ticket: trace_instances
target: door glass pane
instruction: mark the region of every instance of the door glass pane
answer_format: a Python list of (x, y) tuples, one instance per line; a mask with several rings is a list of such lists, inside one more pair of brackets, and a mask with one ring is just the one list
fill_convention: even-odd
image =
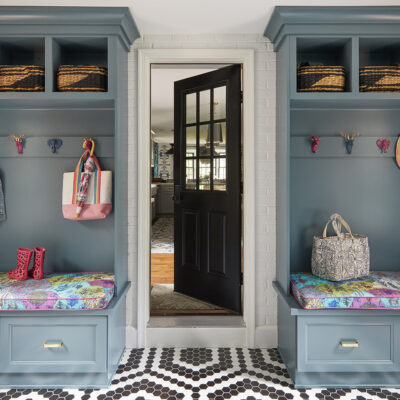
[(196, 93), (186, 94), (186, 124), (195, 123), (196, 123)]
[(225, 191), (226, 189), (226, 158), (215, 158), (214, 161), (214, 174), (213, 189), (216, 190)]
[(214, 135), (213, 140), (214, 138), (214, 149), (215, 153), (219, 156), (225, 156), (226, 154), (226, 123), (224, 122), (222, 123), (215, 123), (214, 126)]
[(199, 168), (199, 190), (210, 190), (211, 180), (211, 164), (209, 159), (200, 159), (199, 162), (200, 163)]
[(196, 175), (197, 171), (196, 166), (196, 159), (186, 158), (186, 181), (185, 179), (186, 185), (186, 189), (192, 190), (196, 190)]
[(200, 100), (199, 98), (200, 104), (200, 122), (209, 121), (210, 119), (210, 95), (211, 91), (209, 89), (200, 92)]
[(209, 156), (210, 154), (210, 144), (209, 125), (207, 124), (205, 125), (200, 125), (199, 130), (199, 156), (203, 157), (205, 156)]
[(186, 157), (195, 157), (196, 155), (196, 126), (191, 126), (186, 128)]
[(225, 119), (226, 117), (226, 86), (220, 86), (222, 87), (215, 88), (214, 91), (214, 119)]

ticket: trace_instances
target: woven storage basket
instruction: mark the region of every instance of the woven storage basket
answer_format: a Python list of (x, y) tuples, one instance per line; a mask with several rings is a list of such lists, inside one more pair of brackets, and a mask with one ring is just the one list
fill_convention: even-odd
[(0, 91), (44, 91), (44, 66), (34, 65), (0, 65)]
[(341, 66), (298, 66), (297, 73), (297, 88), (298, 92), (340, 92), (345, 90), (345, 68)]
[[(326, 224), (321, 237), (314, 237), (313, 243), (311, 268), (313, 274), (323, 279), (334, 281), (339, 281), (357, 278), (363, 276), (369, 275), (370, 261), (370, 251), (367, 236), (352, 234), (349, 226), (345, 220), (338, 214), (333, 214)], [(337, 236), (327, 237), (327, 228), (331, 222)], [(347, 229), (347, 234), (341, 233), (341, 229), (342, 225)]]
[(58, 68), (57, 75), (57, 86), (59, 91), (68, 92), (76, 92), (107, 91), (107, 68), (93, 65), (63, 65)]
[(395, 65), (393, 66), (369, 66), (360, 68), (360, 92), (400, 92), (400, 65)]

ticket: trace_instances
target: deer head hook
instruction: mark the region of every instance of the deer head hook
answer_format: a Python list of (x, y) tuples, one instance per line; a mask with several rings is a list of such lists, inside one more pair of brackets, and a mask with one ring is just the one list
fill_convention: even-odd
[(354, 134), (350, 136), (349, 134), (342, 133), (339, 135), (345, 139), (346, 150), (348, 154), (351, 154), (355, 138), (361, 135), (358, 133)]
[(9, 135), (9, 137), (13, 138), (17, 148), (18, 152), (18, 154), (22, 154), (23, 153), (24, 141), (24, 135), (16, 136), (18, 135)]

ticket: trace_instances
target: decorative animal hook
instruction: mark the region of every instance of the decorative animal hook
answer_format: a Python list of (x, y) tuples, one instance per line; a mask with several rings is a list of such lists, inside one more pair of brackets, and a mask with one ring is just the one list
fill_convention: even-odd
[(53, 154), (57, 153), (57, 150), (61, 147), (63, 143), (61, 139), (52, 139), (48, 140), (48, 146), (50, 147)]
[(321, 137), (319, 136), (317, 137), (313, 136), (311, 137), (312, 149), (312, 153), (316, 153), (317, 151), (317, 150), (320, 140)]
[(377, 140), (377, 145), (379, 149), (380, 149), (382, 153), (387, 153), (387, 152), (389, 148), (391, 143), (389, 139), (382, 139), (382, 138)]
[(340, 136), (341, 136), (345, 139), (346, 149), (347, 153), (350, 154), (352, 153), (352, 150), (355, 138), (361, 135), (358, 133), (354, 134), (350, 136), (349, 134), (341, 133)]
[(16, 135), (9, 135), (9, 137), (13, 138), (17, 148), (18, 152), (18, 154), (23, 154), (24, 141), (26, 141), (22, 138), (24, 138), (24, 135), (23, 134), (18, 136)]

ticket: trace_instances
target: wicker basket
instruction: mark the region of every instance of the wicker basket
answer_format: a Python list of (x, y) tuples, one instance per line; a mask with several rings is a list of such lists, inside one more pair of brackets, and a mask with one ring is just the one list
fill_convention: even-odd
[(59, 91), (68, 92), (96, 92), (100, 91), (102, 92), (107, 91), (107, 68), (93, 65), (63, 65), (58, 68), (57, 75), (57, 86)]
[(0, 65), (0, 91), (44, 91), (44, 66), (34, 65)]
[(400, 92), (400, 65), (395, 65), (393, 66), (369, 66), (360, 68), (360, 92)]
[(345, 68), (341, 66), (298, 66), (297, 73), (297, 88), (298, 92), (342, 92), (345, 88)]

